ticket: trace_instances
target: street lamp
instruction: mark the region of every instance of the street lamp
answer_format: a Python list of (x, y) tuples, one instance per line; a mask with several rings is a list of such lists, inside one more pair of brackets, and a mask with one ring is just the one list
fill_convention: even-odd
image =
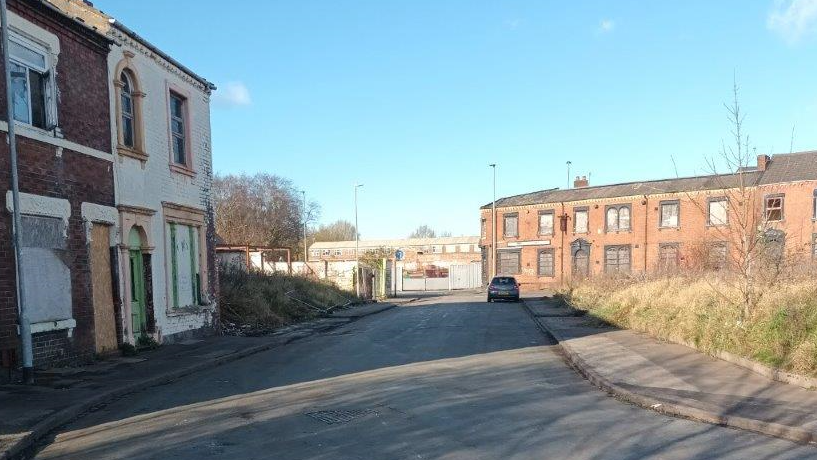
[(356, 295), (360, 298), (360, 285), (359, 254), (359, 237), (358, 214), (358, 189), (364, 185), (362, 184), (356, 184), (354, 187), (355, 218), (355, 255), (356, 259), (355, 270), (355, 275), (354, 277), (355, 281)]
[(307, 219), (306, 210), (307, 206), (306, 195), (306, 191), (302, 190), (301, 192), (303, 196), (303, 208), (302, 212), (303, 228), (303, 238), (304, 254), (303, 252), (304, 260), (304, 274), (308, 273), (306, 265), (308, 260), (307, 253), (308, 255), (307, 242)]
[(488, 166), (492, 168), (493, 176), (493, 190), (492, 213), (492, 236), (491, 259), (491, 279), (496, 275), (496, 254), (497, 238), (496, 234), (497, 230), (496, 209), (496, 164), (494, 163)]

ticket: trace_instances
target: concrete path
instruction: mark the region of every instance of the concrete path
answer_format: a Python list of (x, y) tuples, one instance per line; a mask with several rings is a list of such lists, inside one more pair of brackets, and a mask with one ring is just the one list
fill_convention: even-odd
[[(374, 303), (337, 311), (334, 316), (301, 323), (281, 329), (271, 335), (256, 337), (239, 337), (223, 336), (186, 340), (176, 344), (163, 346), (155, 350), (143, 352), (137, 356), (113, 358), (82, 367), (61, 368), (38, 372), (36, 386), (0, 385), (0, 459), (4, 459), (28, 447), (39, 438), (55, 428), (72, 420), (84, 413), (122, 395), (172, 381), (178, 378), (259, 352), (282, 346), (317, 333), (329, 331), (363, 317), (396, 307), (394, 303)], [(410, 299), (400, 299), (404, 303)]]
[(584, 373), (598, 384), (614, 394), (636, 403), (654, 406), (660, 411), (681, 410), (677, 414), (806, 442), (817, 442), (817, 393), (796, 386), (774, 381), (746, 369), (706, 355), (684, 346), (659, 341), (645, 334), (601, 326), (599, 321), (591, 317), (575, 317), (572, 310), (553, 301), (528, 300), (527, 304), (539, 323), (554, 335), (564, 348), (569, 359)]
[(68, 425), (42, 446), (37, 459), (274, 459), (278, 460), (509, 459), (804, 459), (817, 457), (816, 449), (760, 435), (665, 416), (608, 398), (566, 366), (558, 351), (538, 329), (520, 303), (486, 304), (483, 295), (469, 294), (419, 301), (182, 379), (122, 398)]

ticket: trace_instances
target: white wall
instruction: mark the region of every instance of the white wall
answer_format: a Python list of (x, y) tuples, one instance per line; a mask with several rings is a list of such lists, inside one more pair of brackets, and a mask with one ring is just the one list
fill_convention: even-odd
[[(155, 248), (152, 253), (153, 275), (153, 301), (157, 329), (165, 336), (204, 326), (211, 321), (211, 312), (206, 310), (198, 313), (177, 313), (168, 310), (169, 262), (168, 251), (169, 241), (162, 209), (162, 201), (170, 202), (204, 210), (211, 196), (212, 168), (209, 97), (202, 86), (159, 57), (154, 55), (113, 28), (109, 34), (117, 43), (113, 45), (108, 58), (111, 82), (119, 76), (115, 74), (126, 49), (134, 53), (131, 62), (141, 89), (145, 94), (142, 100), (142, 112), (145, 151), (149, 156), (146, 162), (117, 154), (116, 171), (118, 204), (148, 208), (157, 212), (152, 216), (149, 240)], [(190, 128), (189, 146), (192, 150), (192, 161), (195, 178), (169, 171), (170, 154), (167, 97), (168, 83), (187, 91)], [(111, 122), (114, 127), (118, 126), (116, 109), (117, 88), (111, 83)], [(112, 135), (113, 146), (118, 143), (115, 129)], [(123, 243), (127, 241), (128, 234), (121, 235)], [(217, 308), (214, 302), (211, 309)]]

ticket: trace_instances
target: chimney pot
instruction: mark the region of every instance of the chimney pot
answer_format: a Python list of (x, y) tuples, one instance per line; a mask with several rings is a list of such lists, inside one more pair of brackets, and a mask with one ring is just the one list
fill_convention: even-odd
[(589, 182), (586, 177), (587, 176), (576, 176), (575, 180), (574, 181), (574, 188), (582, 188), (587, 187), (589, 186)]

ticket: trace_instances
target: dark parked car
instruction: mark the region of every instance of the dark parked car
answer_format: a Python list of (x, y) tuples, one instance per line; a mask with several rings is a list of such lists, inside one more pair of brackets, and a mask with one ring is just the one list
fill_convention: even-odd
[(499, 277), (494, 277), (488, 287), (487, 301), (490, 302), (501, 299), (510, 300), (517, 302), (520, 300), (520, 294), (519, 285), (514, 277), (498, 276)]

